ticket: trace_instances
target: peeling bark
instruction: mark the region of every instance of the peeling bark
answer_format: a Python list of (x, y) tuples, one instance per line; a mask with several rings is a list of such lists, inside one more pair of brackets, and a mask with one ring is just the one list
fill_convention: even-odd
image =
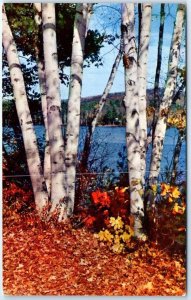
[(68, 105), (67, 123), (66, 134), (66, 149), (65, 160), (66, 166), (67, 188), (67, 197), (68, 201), (67, 214), (70, 216), (73, 212), (74, 208), (75, 192), (76, 170), (77, 158), (78, 145), (80, 125), (80, 106), (82, 83), (83, 66), (84, 54), (85, 38), (86, 34), (92, 7), (92, 4), (82, 3), (76, 5), (76, 14), (74, 24), (74, 28), (72, 48), (71, 67), (71, 72), (70, 87)]
[(140, 35), (139, 56), (138, 59), (138, 76), (137, 81), (138, 79), (139, 93), (139, 112), (140, 144), (140, 158), (141, 176), (142, 184), (146, 183), (145, 182), (146, 160), (147, 138), (147, 122), (146, 109), (147, 103), (146, 99), (147, 77), (147, 68), (148, 56), (148, 52), (150, 37), (150, 31), (151, 19), (152, 5), (149, 3), (143, 3), (142, 6), (141, 30)]
[(143, 233), (143, 229), (144, 207), (142, 195), (143, 195), (143, 188), (141, 179), (140, 162), (140, 155), (139, 132), (139, 105), (138, 96), (137, 75), (137, 52), (135, 40), (134, 23), (134, 4), (122, 4), (122, 25), (121, 25), (123, 40), (124, 52), (128, 57), (130, 62), (128, 66), (125, 66), (125, 96), (124, 101), (126, 109), (126, 137), (127, 149), (128, 169), (129, 175), (130, 197), (130, 210), (135, 220), (134, 224), (134, 228), (135, 236), (141, 239), (145, 239), (145, 235)]
[(48, 115), (47, 121), (48, 125), (48, 130), (50, 150), (51, 162), (51, 199), (52, 205), (51, 209), (50, 214), (58, 208), (60, 209), (59, 217), (59, 221), (67, 217), (67, 207), (68, 205), (66, 197), (66, 183), (65, 172), (64, 149), (64, 141), (62, 133), (61, 105), (60, 90), (60, 85), (58, 68), (56, 35), (55, 4), (51, 3), (42, 3), (42, 13), (43, 35), (43, 43), (45, 66), (46, 88), (47, 111)]
[(162, 158), (163, 144), (165, 136), (168, 112), (171, 105), (176, 84), (177, 73), (178, 63), (180, 51), (181, 40), (183, 29), (185, 9), (184, 5), (180, 4), (178, 6), (174, 28), (169, 58), (168, 73), (164, 95), (160, 106), (158, 118), (154, 135), (153, 147), (152, 154), (152, 158), (150, 168), (150, 174), (149, 176), (150, 184), (156, 184), (160, 171), (160, 163)]
[(7, 18), (5, 8), (3, 5), (2, 22), (3, 20), (3, 33), (2, 40), (4, 49), (6, 54), (10, 72), (11, 81), (13, 88), (13, 92), (19, 121), (21, 128), (24, 144), (29, 172), (32, 184), (34, 195), (35, 200), (36, 208), (39, 214), (42, 214), (44, 209), (48, 206), (48, 195), (44, 178), (42, 174), (42, 169), (37, 145), (37, 141), (30, 112), (28, 104), (24, 80), (18, 55), (16, 47), (14, 40)]

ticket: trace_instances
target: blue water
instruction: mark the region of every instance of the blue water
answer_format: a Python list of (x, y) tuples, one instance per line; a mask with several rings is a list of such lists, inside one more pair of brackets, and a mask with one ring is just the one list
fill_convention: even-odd
[[(124, 167), (119, 168), (119, 163), (121, 160), (119, 156), (119, 152), (123, 152), (125, 159), (126, 152), (125, 131), (125, 127), (104, 127), (100, 126), (95, 129), (94, 137), (93, 142), (92, 149), (89, 160), (90, 170), (98, 172), (102, 172), (106, 170), (114, 170), (115, 172), (119, 172), (126, 171), (126, 163), (124, 163)], [(175, 128), (171, 128), (166, 131), (162, 158), (161, 165), (161, 178), (163, 178), (167, 169), (169, 169), (171, 164), (174, 150), (177, 140), (178, 134), (178, 130)], [(186, 174), (186, 144), (187, 143), (183, 142), (179, 162), (178, 171), (182, 171), (182, 177), (185, 178)], [(39, 147), (44, 148), (44, 127), (41, 125), (36, 125), (35, 128), (36, 133)], [(80, 153), (83, 148), (84, 141), (87, 128), (83, 125), (80, 129), (79, 148), (79, 160), (80, 158)], [(12, 139), (14, 139), (13, 132), (11, 128), (4, 127), (3, 130), (9, 132)], [(11, 151), (15, 150), (10, 143), (5, 145), (7, 151)], [(147, 163), (147, 170), (148, 172), (150, 161), (150, 154), (148, 150)]]

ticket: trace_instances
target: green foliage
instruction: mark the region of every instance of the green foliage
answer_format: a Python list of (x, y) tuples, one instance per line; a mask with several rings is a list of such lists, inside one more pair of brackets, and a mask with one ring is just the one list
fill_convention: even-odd
[[(24, 58), (24, 62), (22, 65), (22, 69), (24, 76), (28, 97), (31, 99), (38, 96), (34, 88), (38, 82), (38, 78), (36, 62), (36, 46), (39, 50), (39, 56), (43, 56), (43, 49), (42, 32), (35, 23), (34, 18), (35, 12), (33, 8), (33, 4), (8, 3), (5, 4), (8, 20), (16, 43), (17, 49)], [(60, 79), (63, 84), (68, 85), (69, 77), (64, 72), (63, 68), (70, 65), (71, 61), (71, 57), (73, 33), (73, 27), (76, 8), (74, 4), (65, 4), (56, 4), (56, 29), (57, 37), (58, 57), (60, 72)], [(102, 65), (102, 60), (100, 56), (100, 50), (104, 42), (108, 42), (109, 38), (103, 34), (99, 33), (97, 29), (93, 30), (89, 30), (86, 38), (85, 47), (85, 62), (84, 66), (89, 67), (92, 63), (97, 66)], [(4, 96), (12, 95), (12, 91), (9, 76), (9, 72), (7, 69), (6, 59), (3, 55), (3, 92)]]

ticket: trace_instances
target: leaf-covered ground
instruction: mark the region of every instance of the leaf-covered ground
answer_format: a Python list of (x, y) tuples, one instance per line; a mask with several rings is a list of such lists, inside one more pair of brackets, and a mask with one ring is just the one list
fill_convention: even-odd
[(30, 223), (30, 219), (21, 219), (9, 223), (5, 222), (3, 234), (3, 260), (4, 271), (3, 275), (4, 293), (10, 295), (118, 295), (166, 295), (180, 296), (185, 294), (185, 281), (186, 273), (183, 259), (180, 254), (169, 255), (166, 250), (158, 250), (153, 246), (149, 244), (141, 245), (135, 252), (118, 255), (113, 253), (103, 244), (98, 242), (92, 233), (83, 228), (78, 229), (74, 229), (70, 226), (60, 226), (46, 225), (35, 223)]

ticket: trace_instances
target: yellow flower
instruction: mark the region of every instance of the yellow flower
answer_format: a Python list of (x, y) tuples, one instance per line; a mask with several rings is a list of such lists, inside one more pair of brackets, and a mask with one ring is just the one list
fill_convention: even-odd
[(119, 243), (115, 243), (111, 248), (113, 251), (113, 252), (117, 253), (121, 253), (123, 251), (124, 247), (124, 245)]
[(186, 207), (179, 206), (178, 203), (175, 203), (174, 207), (173, 208), (172, 213), (176, 215), (177, 214), (182, 214), (180, 215), (184, 214), (185, 208)]
[(166, 194), (170, 192), (170, 185), (163, 183), (161, 183), (161, 187), (162, 191), (161, 192), (161, 196), (165, 196)]
[(117, 233), (114, 238), (114, 243), (120, 243), (120, 237)]
[(107, 241), (111, 242), (113, 238), (113, 235), (107, 230), (103, 230), (105, 231), (101, 231), (97, 234), (97, 238), (98, 237), (100, 241)]
[(178, 187), (172, 186), (170, 190), (170, 192), (173, 198), (178, 199), (180, 195), (180, 191), (179, 191)]
[(134, 235), (134, 231), (131, 226), (127, 225), (126, 224), (125, 228), (129, 233), (132, 237)]
[(121, 217), (117, 217), (117, 219), (116, 219), (113, 217), (110, 218), (110, 223), (112, 227), (114, 227), (115, 230), (123, 228), (124, 222), (122, 221)]
[(124, 232), (121, 236), (121, 237), (123, 241), (124, 242), (128, 241), (130, 239), (131, 235), (132, 234), (128, 234), (127, 232)]

